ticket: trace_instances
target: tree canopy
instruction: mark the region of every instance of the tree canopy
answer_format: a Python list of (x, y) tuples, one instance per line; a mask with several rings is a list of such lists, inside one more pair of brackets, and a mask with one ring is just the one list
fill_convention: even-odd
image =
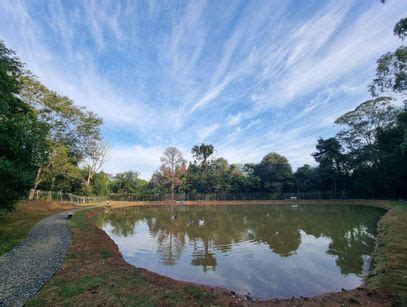
[(23, 65), (12, 50), (8, 49), (2, 41), (0, 41), (0, 208), (8, 209), (12, 209), (16, 201), (23, 197), (31, 186), (35, 175), (36, 169), (41, 162), (47, 159), (49, 150), (49, 144), (46, 137), (49, 131), (48, 125), (40, 121), (37, 117), (33, 108), (22, 100), (19, 96), (21, 85), (21, 79), (24, 73), (23, 69)]

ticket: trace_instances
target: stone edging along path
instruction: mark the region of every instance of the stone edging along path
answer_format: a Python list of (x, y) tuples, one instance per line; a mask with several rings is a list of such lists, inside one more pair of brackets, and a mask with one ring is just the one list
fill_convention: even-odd
[(31, 298), (34, 294), (38, 292), (45, 282), (50, 279), (63, 263), (65, 255), (71, 240), (71, 232), (66, 219), (70, 212), (86, 209), (82, 208), (63, 212), (46, 217), (34, 225), (27, 237), (20, 244), (10, 251), (0, 257), (0, 306), (21, 306)]

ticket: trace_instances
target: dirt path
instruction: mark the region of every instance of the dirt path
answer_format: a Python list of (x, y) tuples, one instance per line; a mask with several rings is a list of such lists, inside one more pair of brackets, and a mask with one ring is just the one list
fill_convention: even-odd
[(62, 264), (71, 239), (71, 232), (67, 224), (66, 218), (69, 212), (62, 212), (43, 219), (34, 226), (25, 240), (12, 250), (0, 257), (0, 306), (21, 306), (40, 289), (43, 285), (58, 269)]

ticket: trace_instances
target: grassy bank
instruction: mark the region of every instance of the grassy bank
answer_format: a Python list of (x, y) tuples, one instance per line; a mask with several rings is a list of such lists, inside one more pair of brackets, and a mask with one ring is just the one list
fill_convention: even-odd
[(378, 230), (377, 249), (373, 256), (373, 260), (369, 276), (366, 282), (366, 286), (381, 289), (388, 293), (392, 294), (396, 303), (403, 305), (407, 305), (407, 204), (395, 202), (391, 204), (391, 208), (387, 213), (380, 221), (378, 225)]
[(11, 212), (0, 212), (0, 256), (13, 248), (25, 238), (33, 225), (46, 216), (66, 210), (70, 209), (74, 205), (51, 202), (37, 201), (39, 202), (34, 202), (24, 203), (26, 202), (19, 203), (15, 210)]
[[(381, 253), (383, 257), (376, 256), (374, 269), (379, 271), (375, 274), (371, 274), (368, 285), (352, 290), (320, 295), (310, 298), (278, 299), (271, 299), (267, 301), (253, 301), (247, 297), (231, 294), (228, 290), (198, 285), (174, 280), (143, 269), (136, 268), (124, 261), (115, 243), (109, 238), (107, 234), (95, 225), (95, 221), (100, 213), (107, 209), (100, 208), (84, 212), (77, 212), (70, 223), (73, 235), (73, 239), (62, 268), (57, 273), (42, 289), (29, 304), (34, 306), (51, 305), (115, 305), (119, 306), (136, 305), (140, 306), (169, 305), (187, 306), (196, 305), (232, 305), (291, 306), (295, 305), (310, 306), (328, 305), (333, 306), (356, 305), (387, 306), (393, 301), (402, 301), (404, 293), (400, 291), (405, 285), (401, 277), (405, 276), (402, 267), (406, 262), (399, 257), (405, 255), (402, 248), (395, 255), (393, 261), (399, 264), (394, 268), (393, 277), (387, 275), (389, 263), (388, 253), (395, 253), (394, 249), (383, 249), (381, 245), (377, 252)], [(394, 213), (382, 220), (393, 225), (395, 217), (399, 228), (395, 232), (405, 232), (406, 226), (400, 223), (405, 215), (398, 215), (399, 211), (405, 213), (404, 207), (388, 202), (381, 202), (381, 207), (394, 208)], [(386, 287), (381, 286), (385, 277), (389, 279)], [(401, 237), (398, 245), (405, 244), (405, 237)], [(370, 202), (375, 206), (379, 206), (379, 202)], [(394, 286), (394, 280), (397, 275), (399, 279)], [(363, 205), (368, 205), (369, 201), (363, 201)], [(395, 300), (390, 294), (398, 295)], [(392, 244), (390, 232), (388, 240)], [(380, 225), (381, 236), (383, 230)]]

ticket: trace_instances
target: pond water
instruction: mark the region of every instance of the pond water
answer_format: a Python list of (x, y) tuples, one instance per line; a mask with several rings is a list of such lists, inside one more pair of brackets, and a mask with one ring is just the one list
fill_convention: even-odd
[(309, 296), (331, 291), (354, 288), (360, 285), (369, 267), (369, 257), (374, 249), (377, 222), (384, 213), (383, 209), (368, 207), (339, 205), (293, 205), (289, 206), (249, 205), (228, 206), (223, 204), (210, 206), (155, 206), (126, 208), (113, 210), (102, 217), (98, 224), (117, 244), (125, 260), (137, 267), (141, 267), (175, 279), (222, 287), (257, 298)]

